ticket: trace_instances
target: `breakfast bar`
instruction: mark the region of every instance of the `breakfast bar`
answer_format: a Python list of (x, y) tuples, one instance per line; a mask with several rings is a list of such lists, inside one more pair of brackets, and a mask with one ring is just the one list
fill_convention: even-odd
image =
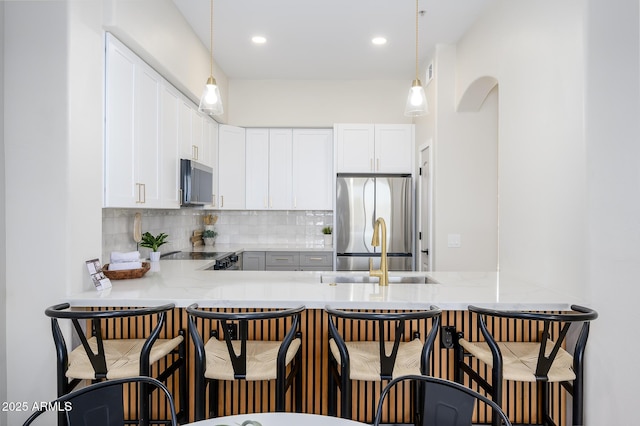
[[(442, 309), (441, 325), (475, 336), (478, 332), (472, 324), (467, 308), (471, 304), (503, 309), (542, 311), (561, 311), (583, 302), (569, 296), (519, 280), (507, 278), (494, 272), (389, 272), (389, 286), (381, 286), (365, 272), (301, 271), (213, 271), (209, 260), (163, 260), (153, 263), (149, 272), (140, 279), (112, 281), (112, 288), (101, 291), (90, 289), (68, 295), (63, 301), (79, 308), (106, 309), (117, 307), (142, 307), (174, 302), (176, 307), (167, 318), (167, 333), (174, 336), (185, 330), (187, 322), (185, 308), (193, 303), (198, 303), (200, 307), (226, 311), (245, 309), (260, 310), (306, 306), (301, 319), (303, 339), (303, 412), (314, 414), (328, 414), (327, 380), (328, 344), (326, 307), (382, 311), (422, 310), (434, 305)], [(223, 416), (258, 411), (273, 411), (271, 397), (257, 397), (267, 390), (245, 382), (222, 385), (219, 411)], [(435, 343), (431, 369), (434, 376), (453, 379), (454, 352), (438, 338)], [(357, 392), (362, 403), (354, 405), (354, 420), (372, 422), (373, 406), (381, 389), (364, 382)], [(528, 421), (531, 414), (518, 402), (524, 399), (535, 400), (537, 392), (524, 386), (509, 396), (506, 405), (517, 420)], [(566, 409), (562, 392), (557, 392), (556, 416), (563, 416)], [(139, 330), (137, 324), (129, 324), (125, 329), (134, 334)], [(290, 399), (287, 403), (287, 411), (294, 411)], [(193, 380), (193, 370), (189, 366), (189, 381)], [(429, 324), (418, 324), (420, 330), (427, 329)], [(518, 333), (505, 325), (505, 331)], [(187, 353), (188, 365), (193, 354)], [(190, 343), (187, 351), (193, 352)]]
[(573, 297), (517, 279), (509, 278), (494, 272), (390, 272), (390, 286), (380, 287), (374, 277), (369, 283), (367, 272), (304, 271), (208, 271), (211, 262), (206, 260), (173, 260), (153, 263), (149, 272), (141, 279), (112, 281), (112, 288), (102, 291), (89, 288), (81, 292), (71, 294), (63, 299), (75, 307), (149, 306), (171, 302), (181, 309), (196, 302), (205, 307), (232, 308), (277, 308), (304, 305), (309, 309), (322, 309), (327, 305), (342, 308), (367, 309), (423, 309), (435, 304), (445, 311), (462, 311), (470, 304), (506, 309), (559, 310), (568, 309), (572, 304), (585, 302)]

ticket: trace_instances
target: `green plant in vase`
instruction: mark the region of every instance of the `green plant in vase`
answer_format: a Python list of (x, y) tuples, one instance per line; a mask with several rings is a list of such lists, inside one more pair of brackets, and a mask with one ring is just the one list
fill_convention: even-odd
[(206, 246), (214, 245), (216, 236), (217, 236), (217, 232), (212, 229), (208, 229), (203, 232), (203, 238)]
[(150, 257), (152, 261), (158, 261), (160, 256), (159, 247), (167, 243), (168, 234), (161, 233), (155, 236), (148, 232), (146, 232), (142, 235), (142, 239), (140, 245), (143, 247), (151, 249)]
[(322, 228), (322, 232), (324, 235), (324, 246), (328, 246), (332, 245), (332, 227), (330, 226), (326, 226)]

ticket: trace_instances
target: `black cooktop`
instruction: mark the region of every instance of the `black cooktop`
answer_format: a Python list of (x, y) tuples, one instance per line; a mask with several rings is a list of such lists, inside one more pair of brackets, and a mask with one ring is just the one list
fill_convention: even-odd
[(167, 260), (215, 260), (223, 258), (228, 256), (233, 253), (227, 252), (186, 252), (178, 251), (176, 252), (170, 252), (162, 255), (160, 259)]

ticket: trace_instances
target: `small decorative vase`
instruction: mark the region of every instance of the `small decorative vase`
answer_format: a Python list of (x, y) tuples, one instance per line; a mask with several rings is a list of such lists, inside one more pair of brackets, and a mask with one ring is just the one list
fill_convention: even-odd
[(332, 244), (332, 234), (324, 234), (324, 245), (327, 246), (331, 246)]
[(205, 247), (206, 246), (213, 246), (215, 243), (215, 238), (204, 238)]
[(153, 262), (158, 262), (160, 259), (161, 252), (157, 251), (153, 251), (149, 253), (150, 261)]

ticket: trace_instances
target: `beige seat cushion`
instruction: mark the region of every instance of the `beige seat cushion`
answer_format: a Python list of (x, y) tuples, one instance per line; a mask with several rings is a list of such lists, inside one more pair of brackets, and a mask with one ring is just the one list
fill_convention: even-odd
[[(281, 345), (281, 341), (274, 341), (248, 340), (246, 348), (246, 380), (253, 381), (276, 379), (277, 373), (277, 356)], [(218, 340), (217, 338), (212, 338), (205, 344), (206, 364), (205, 377), (210, 379), (225, 380), (235, 380), (233, 367), (225, 341)], [(285, 359), (285, 365), (289, 365), (294, 358), (301, 345), (301, 339), (297, 338), (292, 341), (287, 351)], [(241, 341), (235, 339), (232, 343), (236, 355), (240, 353)]]
[[(140, 354), (146, 339), (114, 339), (112, 340), (103, 340), (107, 370), (107, 379), (115, 379), (140, 376)], [(69, 367), (66, 373), (67, 378), (88, 379), (95, 379), (95, 372), (83, 347), (78, 345), (69, 355)], [(158, 339), (152, 348), (150, 355), (150, 364), (154, 363), (168, 354), (178, 346), (183, 340), (183, 336), (179, 336), (172, 339)], [(88, 340), (89, 345), (94, 353), (97, 353), (97, 338), (93, 337)]]
[[(379, 342), (375, 341), (347, 341), (345, 343), (349, 357), (350, 363), (350, 380), (375, 381), (380, 381), (380, 355)], [(419, 339), (415, 339), (409, 342), (402, 342), (400, 343), (396, 360), (392, 374), (393, 378), (405, 375), (413, 374), (420, 375), (421, 373), (420, 367), (423, 344)], [(338, 363), (341, 363), (341, 356), (337, 345), (332, 338), (329, 342), (331, 353)], [(393, 346), (393, 342), (385, 342), (385, 350), (387, 354), (391, 353)]]
[[(498, 346), (501, 352), (503, 360), (503, 378), (507, 380), (527, 382), (536, 382), (535, 374), (540, 346), (540, 342), (498, 342)], [(560, 348), (552, 365), (548, 374), (548, 378), (549, 382), (570, 381), (576, 378), (573, 368), (573, 357), (565, 350)], [(470, 342), (461, 338), (459, 342), (464, 349), (488, 365), (492, 367), (493, 363), (492, 354), (488, 345), (484, 342)], [(549, 355), (555, 343), (549, 340), (546, 347), (546, 355)]]

